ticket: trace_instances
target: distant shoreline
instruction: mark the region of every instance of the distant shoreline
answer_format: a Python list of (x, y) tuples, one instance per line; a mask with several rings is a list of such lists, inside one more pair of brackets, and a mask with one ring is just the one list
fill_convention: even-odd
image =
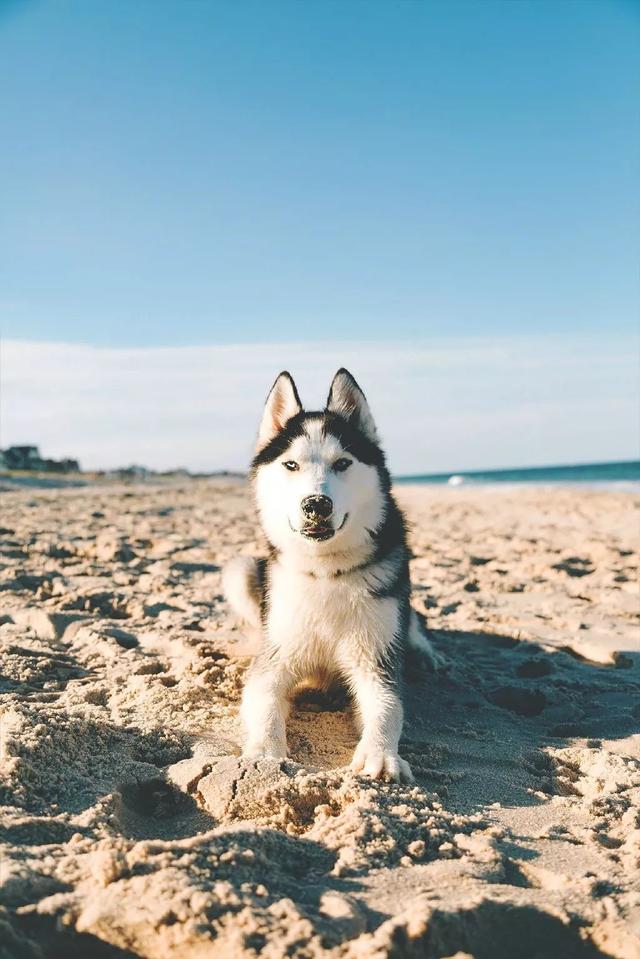
[(636, 491), (640, 490), (640, 460), (555, 466), (518, 468), (409, 475), (393, 477), (396, 484), (471, 486), (517, 485), (574, 486)]
[(0, 492), (8, 492), (21, 489), (69, 489), (93, 487), (140, 486), (178, 486), (194, 482), (237, 483), (246, 481), (246, 474), (228, 471), (219, 471), (206, 474), (182, 471), (157, 473), (149, 472), (143, 475), (137, 474), (129, 475), (119, 471), (104, 473), (91, 471), (65, 474), (34, 471), (0, 471)]
[[(640, 460), (558, 466), (518, 468), (393, 476), (392, 480), (395, 485), (425, 485), (475, 488), (541, 486), (590, 488), (624, 492), (640, 492)], [(128, 469), (105, 471), (91, 471), (61, 474), (57, 472), (14, 470), (0, 471), (0, 491), (24, 488), (42, 489), (73, 488), (90, 486), (137, 485), (171, 485), (200, 481), (217, 481), (241, 482), (247, 480), (247, 473), (220, 470), (207, 473), (182, 470), (155, 472), (138, 468), (135, 472)]]

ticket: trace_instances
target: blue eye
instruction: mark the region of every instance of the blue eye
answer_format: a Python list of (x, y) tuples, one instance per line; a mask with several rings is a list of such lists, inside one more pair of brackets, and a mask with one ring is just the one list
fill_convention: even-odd
[(299, 464), (294, 461), (285, 461), (283, 464), (286, 469), (291, 472), (299, 470)]
[(333, 470), (338, 473), (346, 471), (352, 463), (352, 461), (348, 459), (343, 457), (335, 461), (333, 465)]

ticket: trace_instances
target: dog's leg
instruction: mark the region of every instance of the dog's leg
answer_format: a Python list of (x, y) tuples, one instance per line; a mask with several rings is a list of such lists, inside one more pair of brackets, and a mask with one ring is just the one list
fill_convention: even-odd
[(407, 634), (407, 644), (410, 652), (416, 654), (423, 663), (432, 671), (436, 671), (444, 665), (445, 659), (440, 653), (436, 651), (427, 637), (419, 619), (417, 612), (412, 608), (410, 611), (409, 626)]
[(247, 734), (243, 755), (249, 758), (270, 758), (279, 759), (286, 758), (287, 752), (286, 730), (285, 725), (289, 709), (288, 695), (293, 685), (293, 678), (286, 668), (270, 659), (266, 654), (260, 654), (250, 668), (243, 693), (240, 712)]
[(238, 617), (244, 622), (257, 629), (261, 628), (261, 570), (260, 561), (250, 557), (240, 556), (229, 562), (224, 568), (222, 574), (223, 591), (227, 600)]
[(403, 721), (403, 712), (401, 700), (396, 689), (379, 671), (367, 665), (354, 665), (348, 672), (348, 681), (354, 695), (362, 726), (361, 738), (355, 751), (351, 766), (352, 770), (376, 779), (383, 777), (398, 781), (411, 782), (413, 778), (409, 764), (398, 755), (398, 747)]

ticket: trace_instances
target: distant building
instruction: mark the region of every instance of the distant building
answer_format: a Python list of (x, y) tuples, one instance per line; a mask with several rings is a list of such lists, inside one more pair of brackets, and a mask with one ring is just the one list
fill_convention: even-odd
[(37, 470), (43, 468), (38, 446), (24, 445), (12, 446), (3, 451), (4, 459), (6, 463), (6, 468), (17, 470)]
[(16, 445), (0, 451), (0, 469), (11, 470), (58, 472), (80, 472), (80, 465), (76, 459), (66, 458), (60, 460), (48, 459), (42, 459), (38, 446), (28, 445)]
[(118, 469), (114, 471), (115, 475), (124, 482), (132, 482), (145, 480), (151, 475), (151, 471), (146, 467), (139, 465), (132, 464), (131, 466)]
[(65, 473), (74, 472), (80, 472), (79, 460), (69, 458), (65, 458), (58, 461), (50, 459), (43, 460), (45, 470), (53, 472), (61, 472)]

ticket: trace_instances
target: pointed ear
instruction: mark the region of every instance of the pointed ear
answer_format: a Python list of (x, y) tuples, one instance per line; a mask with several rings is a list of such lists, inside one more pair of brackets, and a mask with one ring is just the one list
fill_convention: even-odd
[(346, 369), (342, 368), (335, 375), (332, 382), (326, 406), (327, 411), (335, 413), (350, 421), (368, 437), (373, 443), (378, 443), (378, 437), (375, 423), (365, 396), (354, 378)]
[(302, 411), (302, 405), (293, 379), (287, 371), (282, 371), (276, 379), (267, 398), (263, 415), (258, 434), (257, 449), (259, 450), (265, 447), (278, 432), (283, 429), (288, 420)]

